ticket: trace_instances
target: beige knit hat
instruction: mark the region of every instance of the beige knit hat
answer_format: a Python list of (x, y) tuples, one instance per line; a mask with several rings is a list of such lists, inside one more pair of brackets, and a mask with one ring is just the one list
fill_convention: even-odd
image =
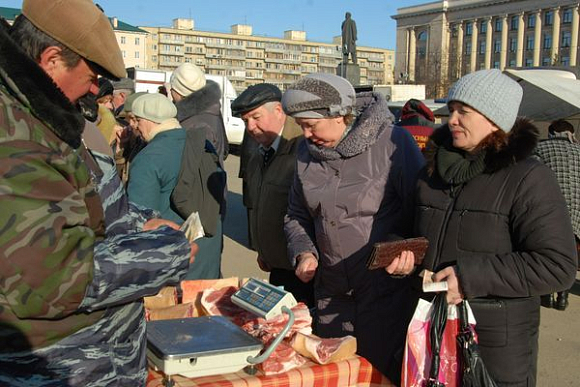
[(143, 118), (156, 123), (160, 123), (171, 118), (175, 118), (177, 114), (177, 110), (174, 104), (164, 95), (157, 93), (148, 93), (138, 97), (133, 101), (132, 108), (132, 112), (136, 117)]
[(185, 97), (202, 88), (206, 85), (206, 80), (204, 72), (197, 66), (191, 63), (184, 63), (177, 68), (173, 73), (170, 80), (171, 88), (184, 97)]
[(102, 74), (112, 78), (121, 78), (127, 76), (121, 52), (112, 27), (109, 20), (101, 10), (90, 0), (24, 0), (22, 7), (22, 13), (34, 26), (86, 59), (97, 64), (110, 74)]

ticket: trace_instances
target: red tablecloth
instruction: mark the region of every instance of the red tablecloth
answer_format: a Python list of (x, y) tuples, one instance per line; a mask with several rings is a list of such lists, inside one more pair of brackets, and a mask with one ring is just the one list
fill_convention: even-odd
[[(179, 376), (172, 377), (176, 387), (296, 387), (348, 387), (352, 386), (365, 387), (395, 386), (364, 358), (357, 356), (349, 359), (325, 365), (310, 363), (282, 374), (266, 376), (258, 374), (251, 376), (242, 371), (223, 375), (210, 376), (190, 379)], [(163, 374), (150, 370), (146, 387), (163, 387)]]

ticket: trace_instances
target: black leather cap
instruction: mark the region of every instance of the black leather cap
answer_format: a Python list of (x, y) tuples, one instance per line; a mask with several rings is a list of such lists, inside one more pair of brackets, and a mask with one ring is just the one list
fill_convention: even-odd
[(261, 83), (249, 87), (238, 96), (231, 104), (232, 114), (236, 117), (240, 117), (245, 113), (256, 108), (257, 108), (266, 103), (275, 101), (280, 102), (282, 98), (282, 94), (279, 88), (272, 84), (266, 83)]

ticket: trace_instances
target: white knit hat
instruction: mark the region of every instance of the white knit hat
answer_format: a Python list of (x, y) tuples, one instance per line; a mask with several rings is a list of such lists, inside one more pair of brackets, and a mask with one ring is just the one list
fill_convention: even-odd
[(516, 81), (504, 74), (499, 69), (492, 69), (477, 71), (466, 75), (459, 79), (450, 89), (448, 95), (448, 102), (457, 101), (470, 106), (479, 112), (505, 132), (509, 132), (512, 128), (515, 122), (523, 95), (523, 89)]
[(171, 118), (175, 118), (177, 114), (177, 110), (174, 104), (164, 95), (157, 93), (149, 93), (140, 96), (133, 101), (132, 108), (132, 113), (139, 118), (143, 118), (156, 123), (160, 123)]
[(206, 80), (204, 72), (197, 66), (191, 63), (184, 63), (177, 68), (173, 73), (170, 80), (171, 88), (181, 95), (185, 97), (202, 88), (206, 85)]

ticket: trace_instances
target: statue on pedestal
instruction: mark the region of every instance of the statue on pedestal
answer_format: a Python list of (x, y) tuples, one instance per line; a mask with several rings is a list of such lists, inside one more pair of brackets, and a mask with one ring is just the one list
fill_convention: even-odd
[(356, 23), (351, 17), (351, 13), (346, 11), (345, 19), (342, 23), (342, 41), (343, 63), (347, 65), (349, 54), (351, 55), (353, 63), (357, 64), (356, 50), (357, 30)]

